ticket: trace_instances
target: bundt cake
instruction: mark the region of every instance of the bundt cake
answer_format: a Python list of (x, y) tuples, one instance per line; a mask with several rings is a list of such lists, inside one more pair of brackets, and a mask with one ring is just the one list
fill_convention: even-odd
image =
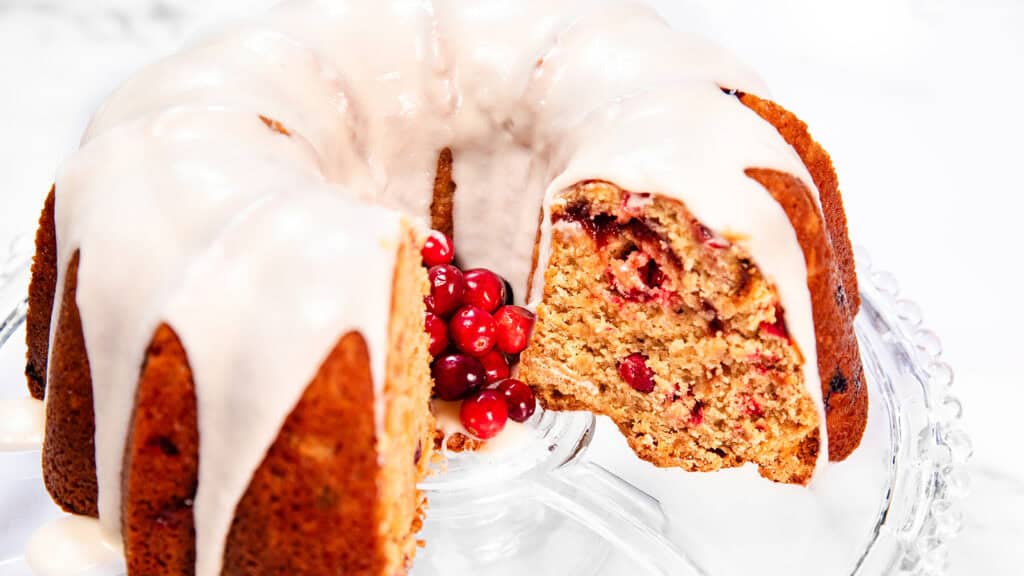
[(430, 226), (453, 237), (462, 265), (492, 268), (507, 278), (518, 302), (536, 310), (536, 324), (517, 374), (550, 410), (588, 410), (612, 417), (639, 455), (657, 465), (704, 471), (753, 463), (772, 481), (807, 484), (820, 460), (842, 460), (856, 448), (866, 423), (867, 399), (851, 322), (859, 303), (843, 210), (830, 160), (795, 117), (766, 99), (760, 79), (722, 50), (669, 28), (649, 7), (626, 0), (457, 1), (293, 0), (224, 30), (138, 73), (112, 94), (94, 115), (78, 152), (60, 169), (41, 216), (29, 295), (27, 379), (32, 396), (47, 399), (43, 478), (54, 500), (70, 513), (97, 516), (108, 531), (122, 535), (129, 574), (397, 574), (410, 566), (424, 502), (416, 487), (434, 448), (429, 342), (423, 328), (428, 280), (419, 252)]

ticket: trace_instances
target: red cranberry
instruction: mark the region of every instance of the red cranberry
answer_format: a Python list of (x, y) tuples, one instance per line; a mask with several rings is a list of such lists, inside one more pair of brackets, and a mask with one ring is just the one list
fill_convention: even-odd
[(649, 393), (653, 391), (655, 386), (653, 378), (654, 373), (646, 364), (647, 357), (639, 353), (633, 353), (626, 357), (618, 366), (618, 371), (623, 380), (634, 389), (640, 392)]
[(709, 228), (698, 222), (694, 223), (698, 238), (702, 242), (708, 242), (713, 238), (713, 234)]
[(421, 252), (422, 259), (425, 266), (430, 267), (438, 265), (442, 265), (451, 264), (454, 258), (454, 251), (451, 239), (446, 235), (436, 230), (432, 230), (426, 240)]
[(704, 419), (703, 412), (703, 405), (699, 400), (695, 405), (691, 412), (690, 419), (690, 426), (698, 426), (702, 423)]
[(517, 422), (524, 422), (534, 413), (536, 406), (536, 400), (533, 392), (530, 386), (519, 380), (515, 379), (506, 379), (499, 384), (495, 389), (504, 396), (508, 406), (508, 414), (511, 419)]
[(473, 356), (481, 356), (493, 348), (495, 341), (495, 323), (492, 315), (477, 306), (467, 305), (460, 308), (451, 318), (449, 328), (452, 340), (458, 349)]
[(514, 303), (514, 294), (513, 289), (511, 283), (507, 279), (503, 279), (504, 284), (505, 298), (504, 304), (509, 305)]
[(434, 383), (434, 391), (441, 399), (452, 401), (462, 398), (483, 386), (486, 377), (484, 369), (480, 362), (475, 358), (461, 354), (449, 354), (438, 357), (434, 362), (431, 370)]
[(501, 307), (494, 316), (496, 324), (496, 345), (502, 351), (508, 354), (515, 354), (523, 351), (526, 347), (535, 322), (535, 315), (527, 309), (514, 305)]
[(462, 272), (453, 265), (438, 265), (429, 269), (430, 293), (426, 298), (427, 310), (441, 317), (447, 317), (461, 305), (464, 292), (464, 277)]
[(673, 391), (666, 395), (666, 399), (664, 403), (667, 404), (681, 400), (684, 396), (681, 392), (681, 386), (677, 383), (673, 385)]
[(464, 271), (465, 283), (465, 292), (463, 298), (464, 303), (474, 305), (488, 312), (493, 312), (505, 302), (504, 280), (488, 269), (478, 268)]
[(785, 322), (783, 309), (780, 305), (776, 305), (775, 312), (775, 323), (762, 322), (760, 325), (760, 329), (766, 333), (781, 338), (788, 339), (789, 337)]
[(744, 409), (748, 415), (754, 418), (760, 418), (763, 414), (762, 408), (755, 398), (747, 396), (745, 400), (745, 404)]
[(463, 402), (460, 411), (460, 419), (464, 427), (473, 435), (482, 439), (489, 439), (494, 437), (504, 428), (508, 418), (508, 408), (505, 400), (500, 394), (493, 390), (483, 390)]
[(448, 344), (448, 327), (444, 320), (432, 313), (428, 312), (425, 315), (425, 329), (428, 334), (430, 339), (429, 352), (432, 357), (436, 356), (445, 350)]
[(650, 259), (645, 265), (638, 270), (641, 280), (648, 288), (655, 289), (660, 287), (664, 284), (666, 277), (654, 259)]
[(486, 384), (492, 384), (510, 376), (510, 368), (509, 363), (505, 356), (499, 350), (493, 349), (478, 358), (481, 363), (484, 367), (486, 374)]
[(728, 248), (728, 241), (713, 232), (708, 228), (702, 224), (696, 223), (698, 237), (701, 242), (710, 247), (718, 249)]

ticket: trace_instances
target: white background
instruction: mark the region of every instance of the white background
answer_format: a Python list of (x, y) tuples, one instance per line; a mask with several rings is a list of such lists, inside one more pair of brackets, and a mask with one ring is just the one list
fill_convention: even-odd
[[(974, 440), (974, 491), (969, 499), (967, 530), (953, 551), (956, 574), (1024, 574), (1024, 436), (1019, 425), (1024, 419), (1024, 294), (1021, 229), (1024, 110), (1024, 3), (1011, 0), (870, 0), (855, 2), (796, 0), (764, 2), (665, 0), (655, 3), (677, 27), (703, 32), (731, 49), (762, 73), (778, 102), (799, 113), (832, 155), (841, 179), (853, 240), (867, 249), (877, 267), (896, 273), (903, 295), (917, 301), (925, 312), (925, 323), (942, 337), (945, 358), (956, 370), (955, 392), (964, 402), (967, 427)], [(0, 248), (18, 233), (31, 230), (57, 165), (73, 150), (89, 114), (108, 91), (134, 69), (177, 46), (182, 36), (220, 15), (240, 12), (267, 0), (221, 2), (215, 12), (196, 0), (153, 2), (72, 2), (0, 0)], [(156, 30), (141, 24), (144, 15), (159, 15), (172, 25)]]

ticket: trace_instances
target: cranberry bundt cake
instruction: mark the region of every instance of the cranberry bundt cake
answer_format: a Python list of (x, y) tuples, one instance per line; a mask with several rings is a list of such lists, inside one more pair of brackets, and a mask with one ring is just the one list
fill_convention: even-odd
[(429, 342), (423, 328), (428, 280), (419, 253), (430, 226), (454, 237), (461, 264), (500, 271), (519, 302), (536, 310), (536, 326), (517, 370), (549, 410), (590, 410), (611, 417), (640, 456), (658, 465), (703, 471), (754, 463), (772, 481), (807, 484), (820, 461), (844, 459), (857, 446), (866, 421), (867, 401), (852, 324), (859, 302), (841, 201), (830, 160), (795, 117), (766, 99), (761, 80), (717, 46), (671, 30), (652, 9), (627, 0), (498, 1), (292, 0), (189, 46), (129, 79), (96, 111), (79, 150), (61, 169), (41, 215), (29, 297), (27, 378), (32, 396), (47, 399), (43, 476), (52, 497), (69, 512), (97, 517), (108, 531), (122, 535), (129, 574), (397, 574), (410, 566), (424, 502), (416, 488), (434, 448)]

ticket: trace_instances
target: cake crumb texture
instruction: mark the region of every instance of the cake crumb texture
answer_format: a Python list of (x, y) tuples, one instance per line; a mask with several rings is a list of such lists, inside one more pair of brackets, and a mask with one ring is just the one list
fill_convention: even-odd
[(611, 416), (638, 455), (660, 466), (675, 466), (694, 471), (709, 471), (754, 462), (763, 476), (779, 482), (807, 483), (813, 471), (819, 446), (817, 410), (803, 383), (801, 354), (784, 329), (783, 312), (774, 289), (742, 249), (707, 229), (678, 201), (651, 195), (634, 195), (606, 182), (587, 182), (568, 191), (552, 208), (553, 236), (542, 301), (530, 346), (522, 357), (520, 377), (533, 385), (545, 407), (562, 410), (587, 410)]

